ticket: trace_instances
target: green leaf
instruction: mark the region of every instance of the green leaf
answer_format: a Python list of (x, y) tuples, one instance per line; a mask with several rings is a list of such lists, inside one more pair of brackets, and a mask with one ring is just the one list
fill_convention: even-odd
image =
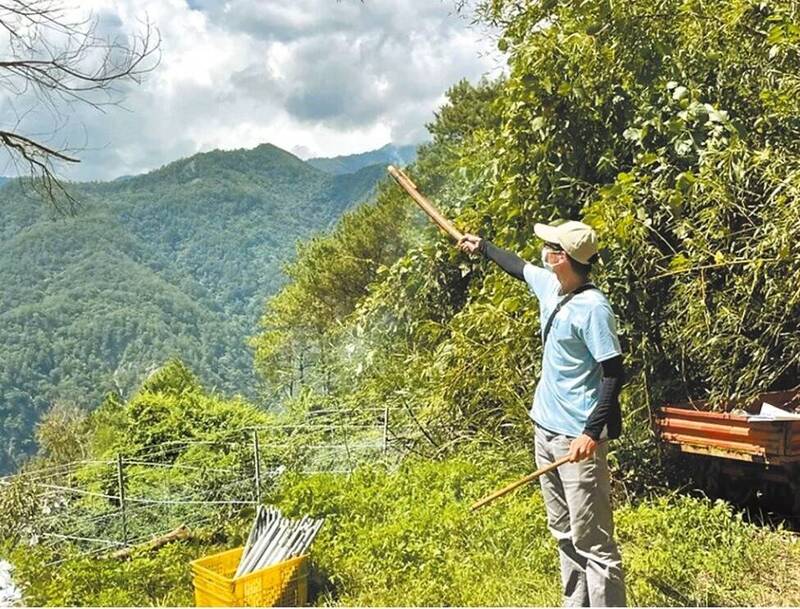
[(689, 94), (689, 90), (683, 86), (679, 86), (674, 89), (672, 97), (675, 101), (685, 99)]
[(546, 123), (545, 118), (541, 116), (536, 116), (531, 122), (531, 128), (540, 132), (544, 127)]
[(688, 191), (695, 182), (695, 178), (694, 174), (690, 171), (686, 171), (679, 174), (676, 180), (676, 185), (680, 190), (684, 192)]
[(686, 257), (682, 252), (672, 257), (669, 264), (669, 269), (672, 271), (679, 271), (687, 269), (691, 267), (691, 263), (690, 259)]
[(631, 141), (638, 143), (641, 143), (642, 137), (642, 132), (640, 129), (629, 127), (622, 134), (625, 139)]

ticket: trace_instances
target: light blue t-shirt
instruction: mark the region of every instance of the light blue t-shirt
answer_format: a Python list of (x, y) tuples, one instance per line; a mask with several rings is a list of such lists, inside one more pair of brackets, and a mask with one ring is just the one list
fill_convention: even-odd
[[(576, 437), (583, 433), (588, 418), (598, 403), (602, 374), (600, 362), (621, 354), (614, 313), (605, 296), (598, 289), (589, 289), (574, 296), (555, 316), (544, 349), (541, 376), (536, 388), (530, 415), (536, 424), (554, 432)], [(564, 295), (559, 294), (560, 285), (555, 273), (526, 262), (523, 273), (530, 290), (539, 299), (542, 333), (553, 310)]]

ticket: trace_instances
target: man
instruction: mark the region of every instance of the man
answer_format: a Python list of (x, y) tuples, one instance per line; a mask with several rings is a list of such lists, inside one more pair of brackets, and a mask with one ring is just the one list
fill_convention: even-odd
[(537, 467), (543, 467), (568, 454), (570, 461), (540, 478), (550, 529), (559, 545), (564, 606), (624, 606), (626, 601), (620, 555), (614, 539), (607, 456), (609, 439), (618, 437), (622, 428), (618, 397), (623, 379), (622, 359), (613, 311), (603, 293), (589, 282), (590, 265), (597, 259), (596, 234), (592, 228), (580, 222), (570, 221), (554, 226), (536, 224), (533, 232), (545, 242), (542, 252), (543, 268), (531, 264), (475, 235), (465, 234), (458, 245), (467, 253), (481, 252), (515, 278), (525, 281), (538, 300), (544, 345), (541, 377), (537, 385), (530, 414), (535, 424), (535, 450)]

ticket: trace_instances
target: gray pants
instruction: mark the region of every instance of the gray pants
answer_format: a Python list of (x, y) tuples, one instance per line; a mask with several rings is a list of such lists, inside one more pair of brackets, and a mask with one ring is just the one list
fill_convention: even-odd
[[(563, 602), (566, 607), (589, 606), (626, 606), (624, 579), (619, 551), (613, 537), (613, 516), (610, 501), (610, 485), (607, 458), (608, 442), (601, 442), (593, 456), (576, 463), (567, 463), (540, 478), (547, 514), (549, 529), (558, 542), (563, 590)], [(537, 426), (535, 432), (535, 450), (537, 467), (543, 467), (568, 453), (572, 437), (554, 433)]]

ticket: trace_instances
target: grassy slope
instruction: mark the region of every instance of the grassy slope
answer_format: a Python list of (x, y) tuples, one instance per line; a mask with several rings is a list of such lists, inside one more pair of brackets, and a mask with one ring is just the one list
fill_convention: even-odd
[[(296, 479), (284, 487), (280, 502), (290, 513), (325, 515), (329, 521), (315, 547), (315, 560), (328, 582), (320, 601), (354, 606), (373, 605), (560, 605), (556, 546), (547, 529), (543, 502), (537, 485), (473, 514), (468, 509), (470, 502), (530, 469), (528, 454), (495, 455), (475, 452), (441, 462), (411, 461), (394, 475), (377, 470), (362, 470), (345, 481), (331, 477)], [(790, 534), (760, 529), (744, 522), (723, 502), (714, 503), (673, 494), (616, 507), (616, 526), (627, 574), (630, 605), (797, 605), (800, 601), (800, 546)]]
[[(409, 460), (394, 474), (377, 467), (360, 469), (348, 478), (336, 475), (287, 478), (273, 498), (288, 514), (324, 516), (328, 520), (313, 548), (312, 592), (316, 603), (351, 606), (446, 605), (487, 606), (556, 606), (560, 604), (558, 565), (555, 543), (547, 530), (541, 493), (534, 485), (474, 514), (467, 509), (471, 501), (528, 470), (529, 456), (521, 453), (505, 455), (474, 450), (444, 461)], [(616, 527), (626, 569), (629, 604), (644, 606), (800, 605), (800, 544), (788, 533), (760, 529), (742, 521), (724, 502), (715, 503), (672, 494), (616, 507)], [(80, 560), (43, 570), (42, 563), (53, 557), (22, 547), (4, 555), (17, 566), (17, 581), (26, 585), (26, 602), (45, 605), (193, 604), (189, 560), (240, 545), (249, 525), (247, 518), (229, 523), (224, 532), (202, 533), (196, 541), (174, 544), (155, 552), (140, 552), (132, 562)]]

